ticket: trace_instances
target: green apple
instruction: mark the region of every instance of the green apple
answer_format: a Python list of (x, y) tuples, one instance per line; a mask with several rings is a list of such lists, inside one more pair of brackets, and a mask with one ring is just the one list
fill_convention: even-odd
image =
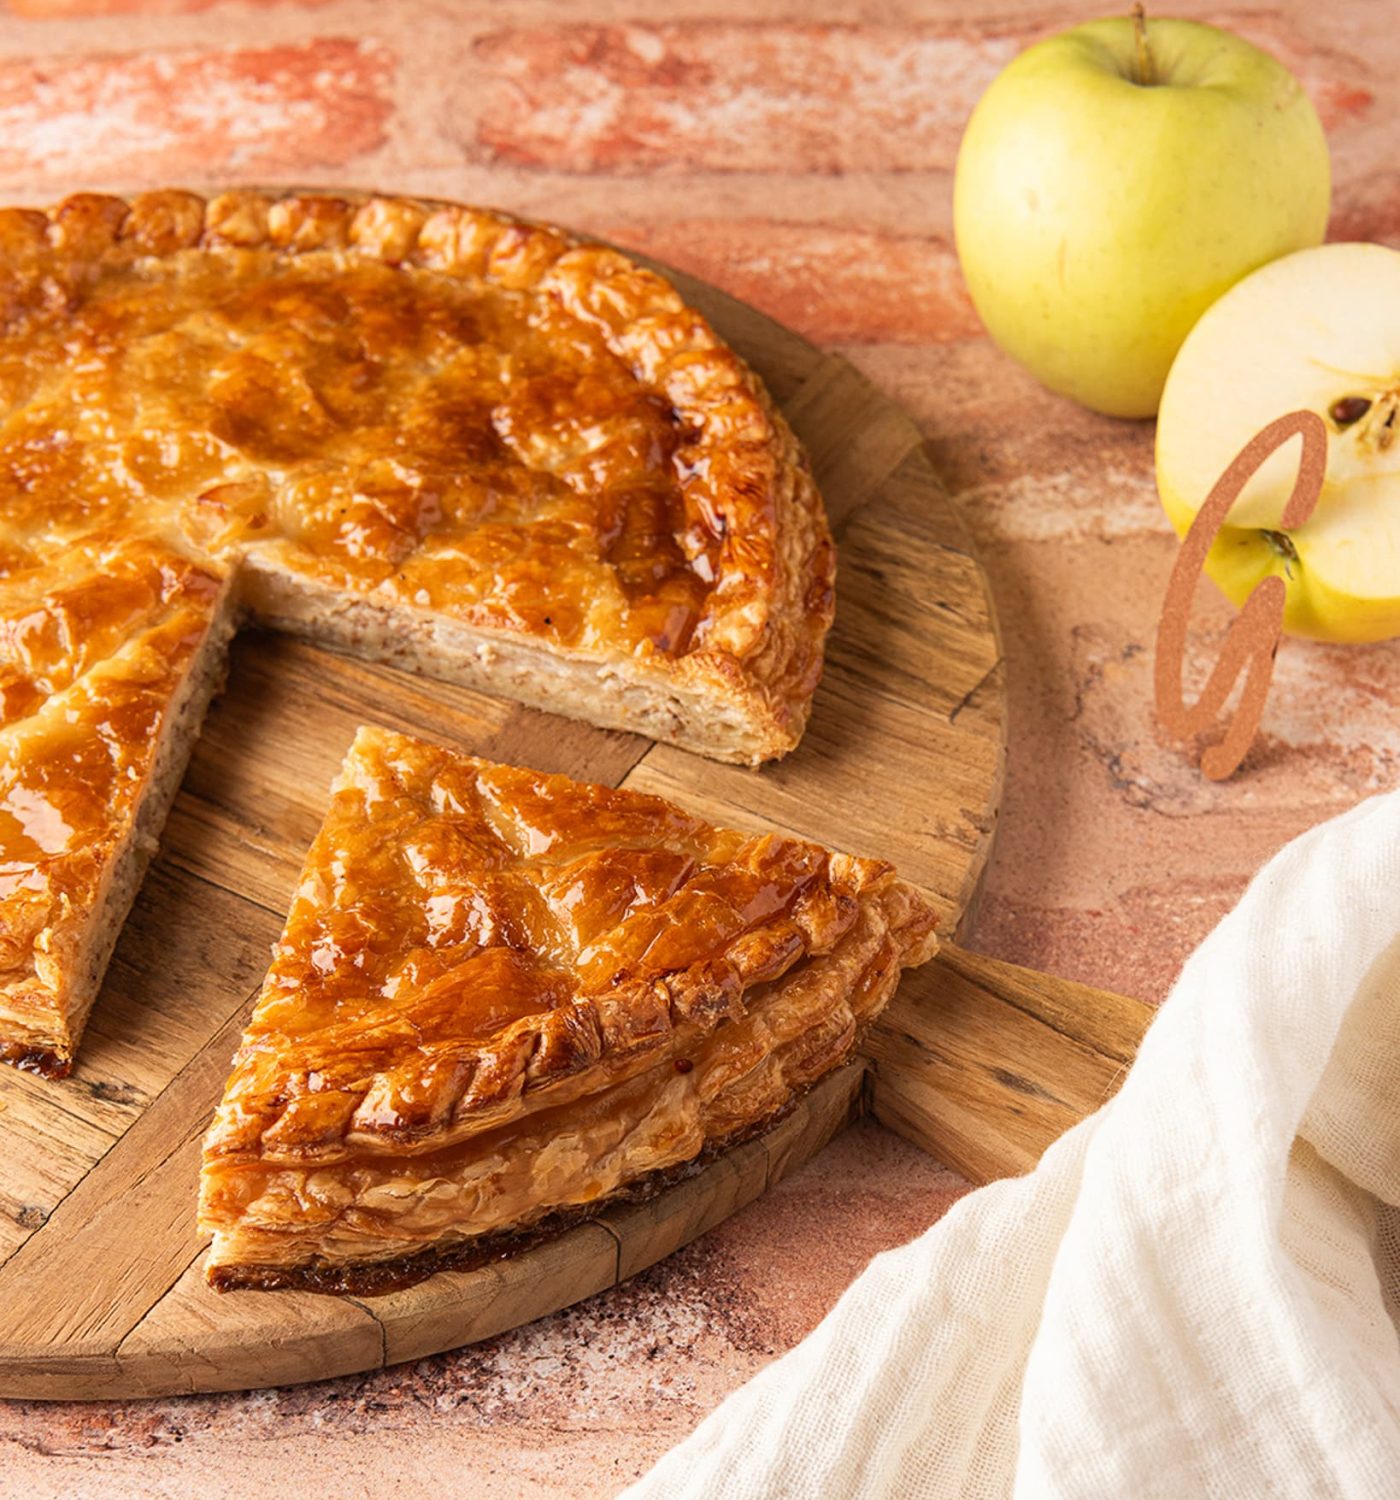
[(1157, 480), (1162, 503), (1177, 532), (1184, 533), (1216, 480), (1252, 436), (1277, 417), (1303, 408), (1318, 412), (1328, 428), (1328, 461), (1322, 494), (1308, 521), (1286, 533), (1280, 522), (1298, 470), (1299, 445), (1291, 441), (1266, 461), (1236, 499), (1207, 559), (1207, 570), (1228, 596), (1240, 604), (1265, 575), (1281, 576), (1287, 587), (1284, 628), (1294, 634), (1335, 641), (1370, 641), (1400, 634), (1400, 252), (1373, 244), (1333, 244), (1298, 252), (1258, 270), (1222, 297), (1189, 334), (1167, 380), (1157, 428)]
[(1242, 276), (1275, 258), (1322, 241), (1329, 213), (1330, 171), (1326, 140), (1315, 111), (1294, 75), (1267, 54), (1222, 29), (1183, 20), (1142, 20), (1141, 16), (1095, 21), (1031, 46), (1001, 73), (979, 102), (966, 129), (955, 172), (955, 230), (959, 257), (976, 309), (997, 343), (1053, 390), (1113, 416), (1142, 417), (1155, 412), (1173, 357), (1201, 313)]

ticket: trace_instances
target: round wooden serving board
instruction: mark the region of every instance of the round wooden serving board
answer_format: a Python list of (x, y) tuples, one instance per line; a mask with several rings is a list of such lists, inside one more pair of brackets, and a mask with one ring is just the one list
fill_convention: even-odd
[[(293, 1383), (399, 1362), (481, 1339), (608, 1288), (700, 1234), (755, 1197), (865, 1107), (976, 1176), (1026, 1165), (1036, 1147), (1101, 1098), (1118, 1060), (1079, 1041), (1050, 1070), (1080, 1069), (1067, 1100), (1042, 1081), (1035, 1060), (1067, 1027), (1037, 1016), (1039, 986), (1008, 1006), (968, 957), (934, 980), (912, 975), (866, 1059), (827, 1079), (775, 1128), (649, 1202), (616, 1208), (542, 1246), (474, 1272), (440, 1274), (407, 1291), (365, 1300), (296, 1293), (212, 1293), (202, 1279), (203, 1247), (194, 1225), (199, 1146), (336, 769), (359, 723), (378, 722), (492, 758), (667, 795), (715, 822), (789, 830), (835, 847), (888, 858), (933, 895), (950, 936), (972, 899), (989, 852), (1002, 778), (1005, 701), (1000, 649), (985, 578), (910, 420), (851, 367), (710, 287), (676, 275), (681, 290), (760, 371), (810, 451), (840, 545), (839, 606), (824, 679), (804, 742), (788, 760), (757, 772), (714, 764), (671, 748), (536, 713), (491, 698), (255, 631), (235, 642), (227, 691), (211, 712), (149, 874), (119, 943), (72, 1078), (56, 1083), (0, 1068), (0, 1395), (36, 1398), (122, 1397)], [(1008, 1064), (987, 1019), (998, 1007), (1024, 1031)], [(931, 1027), (927, 1009), (962, 994), (965, 1027)], [(1060, 1004), (1073, 1022), (1089, 993)]]

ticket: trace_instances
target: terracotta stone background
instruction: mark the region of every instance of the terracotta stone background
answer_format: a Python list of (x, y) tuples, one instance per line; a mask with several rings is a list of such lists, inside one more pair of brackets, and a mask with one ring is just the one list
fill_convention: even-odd
[[(1154, 739), (1149, 720), (1151, 636), (1174, 545), (1154, 499), (1150, 425), (1100, 420), (1044, 393), (981, 337), (951, 251), (951, 172), (962, 122), (992, 76), (1026, 41), (1099, 11), (1067, 4), (809, 0), (507, 0), (0, 0), (0, 194), (40, 202), (79, 188), (280, 180), (425, 191), (558, 219), (645, 250), (722, 286), (850, 358), (916, 415), (975, 531), (1002, 616), (1010, 680), (1013, 738), (1000, 838), (972, 942), (986, 951), (1154, 1000), (1261, 862), (1292, 834), (1394, 783), (1400, 739), (1400, 651), (1284, 645), (1261, 739), (1238, 778), (1213, 787)], [(766, 1199), (665, 1264), (584, 1306), (474, 1349), (361, 1378), (278, 1392), (127, 1404), (0, 1405), (0, 1494), (124, 1497), (469, 1494), (475, 1498), (611, 1495), (736, 1385), (809, 1330), (871, 1255), (920, 1231), (964, 1189), (956, 1178), (877, 1127), (858, 1127)], [(1226, 24), (1270, 49), (1304, 78), (1331, 136), (1336, 177), (1334, 236), (1400, 241), (1400, 38), (1390, 4), (1172, 6)], [(1204, 594), (1191, 651), (1208, 662), (1229, 614)]]

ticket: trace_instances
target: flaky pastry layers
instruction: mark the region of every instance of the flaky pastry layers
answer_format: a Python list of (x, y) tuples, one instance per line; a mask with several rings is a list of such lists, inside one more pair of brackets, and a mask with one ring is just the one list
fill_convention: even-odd
[[(164, 559), (188, 609), (201, 589), (276, 628), (724, 759), (754, 763), (790, 750), (805, 724), (833, 608), (833, 552), (820, 500), (799, 446), (752, 373), (665, 281), (615, 252), (492, 212), (398, 198), (230, 193), (209, 199), (167, 190), (129, 200), (81, 194), (50, 210), (0, 210), (0, 621), (0, 666), (27, 686), (6, 700), (6, 782), (0, 784), (0, 1057), (63, 1071), (141, 865), (198, 713), (180, 697), (184, 672), (206, 681), (225, 628), (187, 659), (153, 623), (150, 653), (173, 650), (166, 677), (142, 688), (150, 704), (165, 691), (181, 732), (126, 744), (122, 675), (137, 651), (114, 627), (82, 646), (68, 627), (108, 608), (108, 582), (93, 561), (105, 548)], [(124, 779), (118, 806), (64, 791), (46, 741), (62, 718), (62, 693), (74, 693)]]
[(834, 853), (798, 839), (717, 829), (662, 799), (485, 762), (383, 730), (362, 728), (342, 769), (204, 1149), (199, 1219), (213, 1238), (207, 1273), (213, 1285), (379, 1292), (476, 1258), (547, 1221), (596, 1210), (612, 1197), (761, 1126), (843, 1058), (895, 988), (902, 966), (924, 962), (936, 948), (929, 905), (886, 864)]

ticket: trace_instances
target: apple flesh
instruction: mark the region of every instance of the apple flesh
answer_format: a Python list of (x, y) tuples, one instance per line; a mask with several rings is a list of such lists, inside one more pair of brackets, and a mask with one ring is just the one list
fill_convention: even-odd
[(1255, 433), (1284, 413), (1307, 408), (1321, 415), (1329, 432), (1326, 478), (1320, 499), (1306, 523), (1286, 533), (1280, 521), (1298, 471), (1298, 444), (1292, 442), (1270, 457), (1243, 489), (1208, 555), (1207, 572), (1237, 604), (1267, 575), (1283, 577), (1287, 588), (1284, 629), (1292, 634), (1334, 641), (1369, 641), (1400, 635), (1400, 252), (1372, 244), (1332, 244), (1300, 252), (1262, 268), (1231, 290), (1204, 315), (1184, 344), (1166, 385), (1158, 421), (1156, 463), (1159, 494), (1172, 526), (1183, 535), (1216, 479)]
[(1264, 52), (1221, 29), (1188, 21), (1122, 18), (1093, 22), (1036, 44), (1016, 58), (991, 85), (971, 116), (957, 161), (954, 212), (958, 254), (976, 309), (996, 342), (1051, 389), (1111, 415), (1142, 418), (1156, 411), (1168, 370), (1184, 338), (1207, 307), (1244, 275), (1279, 256), (1321, 242), (1329, 215), (1330, 169), (1325, 137), (1313, 107), (1293, 74)]

